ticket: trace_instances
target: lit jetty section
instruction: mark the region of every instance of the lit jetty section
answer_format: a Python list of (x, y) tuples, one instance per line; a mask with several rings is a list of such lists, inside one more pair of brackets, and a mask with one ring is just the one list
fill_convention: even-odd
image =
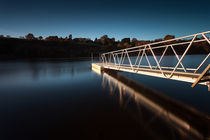
[[(192, 66), (185, 64), (184, 59), (189, 51), (191, 47), (200, 47), (199, 43), (206, 43), (210, 46), (210, 40), (208, 35), (210, 35), (210, 31), (206, 31), (208, 32), (203, 32), (183, 37), (147, 44), (140, 46), (133, 47), (105, 53), (101, 54), (101, 63), (92, 63), (92, 67), (100, 71), (107, 69), (118, 71), (128, 72), (163, 78), (193, 83), (191, 87), (193, 88), (198, 84), (206, 85), (209, 87), (210, 76), (209, 72), (210, 68), (209, 59), (210, 53), (203, 55), (205, 57), (200, 57), (198, 61), (199, 63)], [(167, 64), (163, 63), (163, 59), (167, 59), (168, 56), (174, 57), (177, 61), (177, 63), (172, 63), (168, 66)], [(143, 59), (145, 60), (146, 64), (143, 64)], [(170, 60), (169, 61), (170, 64)]]

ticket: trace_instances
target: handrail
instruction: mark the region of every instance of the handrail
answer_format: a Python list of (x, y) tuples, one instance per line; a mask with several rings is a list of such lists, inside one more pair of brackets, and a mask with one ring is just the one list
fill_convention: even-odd
[[(138, 68), (139, 68), (143, 65), (141, 65), (143, 57), (145, 57), (147, 61), (149, 69), (159, 69), (162, 74), (165, 78), (172, 78), (175, 71), (180, 70), (179, 65), (181, 65), (184, 72), (188, 72), (186, 71), (190, 69), (186, 67), (185, 67), (182, 61), (191, 47), (193, 43), (197, 43), (206, 41), (210, 46), (210, 38), (207, 37), (206, 34), (210, 34), (210, 31), (205, 31), (207, 32), (203, 32), (195, 34), (177, 38), (146, 44), (129, 48), (122, 49), (101, 54), (101, 57), (104, 65), (108, 65), (111, 63), (113, 58), (114, 62), (112, 66), (117, 67), (119, 71), (122, 64), (123, 66), (125, 61), (126, 56), (127, 57), (129, 64), (129, 68), (136, 72), (138, 72)], [(165, 74), (163, 70), (166, 69), (166, 66), (161, 66), (160, 64), (167, 51), (169, 47), (171, 48), (178, 61), (174, 68), (173, 69), (169, 68), (171, 69), (171, 74)], [(191, 68), (191, 69), (195, 70), (190, 72), (192, 73), (197, 73), (198, 71), (208, 59), (210, 56), (210, 52), (209, 52), (199, 65), (199, 66), (195, 68)], [(187, 45), (187, 48), (185, 49), (183, 54), (179, 58), (178, 54), (174, 48), (175, 46), (179, 46), (181, 45)], [(134, 52), (138, 52), (138, 55), (135, 61), (135, 65), (133, 65), (131, 59), (129, 55), (129, 53), (133, 53)], [(165, 49), (162, 53), (161, 58), (160, 57), (159, 61), (154, 52), (155, 49)], [(154, 60), (156, 64), (156, 66), (152, 66), (149, 60), (147, 55), (148, 51), (151, 53)], [(191, 38), (191, 40), (184, 40), (184, 42), (180, 42), (181, 39), (188, 39)], [(198, 35), (204, 37), (202, 38), (197, 39)], [(173, 42), (175, 41), (180, 41), (178, 42)], [(168, 43), (164, 45), (163, 43)]]

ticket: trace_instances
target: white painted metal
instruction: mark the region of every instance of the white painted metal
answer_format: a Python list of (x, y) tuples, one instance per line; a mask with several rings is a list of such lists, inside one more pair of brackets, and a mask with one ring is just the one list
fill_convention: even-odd
[[(193, 74), (196, 74), (201, 67), (202, 67), (204, 63), (206, 63), (210, 55), (210, 51), (206, 56), (196, 68), (193, 68), (185, 67), (182, 61), (191, 47), (193, 43), (206, 42), (210, 45), (210, 41), (206, 34), (210, 34), (210, 30), (206, 32), (199, 33), (192, 35), (186, 36), (168, 40), (161, 41), (139, 46), (123, 49), (115, 51), (108, 52), (101, 55), (103, 63), (103, 67), (108, 67), (113, 69), (131, 71), (138, 74), (141, 68), (146, 68), (151, 70), (156, 69), (154, 70), (159, 70), (162, 76), (161, 77), (167, 78), (174, 79), (174, 73), (181, 71), (186, 73), (189, 72)], [(174, 67), (161, 65), (161, 62), (167, 51), (169, 47), (171, 48), (174, 54), (178, 61), (176, 65)], [(184, 52), (180, 58), (174, 47), (177, 47), (177, 50), (183, 46), (184, 47), (183, 45), (187, 46)], [(158, 49), (160, 50), (159, 52), (163, 50), (163, 51), (160, 58), (157, 58), (157, 57), (154, 51), (154, 50)], [(151, 63), (148, 57), (148, 53), (150, 53), (155, 62), (155, 66), (151, 65)], [(134, 64), (133, 64), (131, 60), (131, 56), (134, 56), (130, 53), (136, 53), (137, 57)], [(145, 56), (148, 65), (141, 65), (142, 61)], [(124, 63), (126, 58), (128, 60), (129, 64)], [(197, 39), (198, 36), (202, 36), (204, 38)], [(170, 71), (170, 73), (165, 73), (165, 70)], [(114, 62), (113, 64), (111, 60), (113, 56), (113, 60)], [(187, 39), (189, 40), (190, 37), (192, 39), (188, 42)], [(119, 60), (118, 55), (120, 55), (120, 59)], [(116, 56), (117, 58), (118, 61), (116, 61)], [(179, 66), (180, 64), (181, 68)], [(179, 41), (182, 40), (181, 42)], [(108, 63), (107, 61), (108, 58)]]

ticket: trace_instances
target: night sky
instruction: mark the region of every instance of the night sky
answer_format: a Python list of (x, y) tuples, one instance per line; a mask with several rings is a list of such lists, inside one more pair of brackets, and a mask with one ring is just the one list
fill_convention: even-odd
[(105, 34), (106, 34), (110, 37), (115, 37), (117, 40), (125, 37), (136, 38), (140, 40), (150, 40), (158, 38), (162, 38), (167, 34), (173, 34), (177, 37), (204, 31), (210, 30), (210, 0), (205, 0), (201, 1), (197, 0), (191, 0), (187, 1), (181, 0), (172, 1), (166, 0), (129, 0), (125, 1), (121, 0), (73, 0), (75, 1), (59, 0), (55, 1), (51, 0), (0, 0), (0, 34), (13, 36), (14, 37), (24, 36), (28, 33), (32, 33), (36, 36), (40, 35), (44, 37), (51, 35), (55, 35), (65, 37), (72, 33), (73, 37), (85, 37), (93, 39), (98, 38)]

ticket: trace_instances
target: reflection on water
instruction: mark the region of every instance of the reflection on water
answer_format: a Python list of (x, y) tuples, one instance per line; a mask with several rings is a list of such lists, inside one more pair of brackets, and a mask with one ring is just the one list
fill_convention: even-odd
[[(56, 78), (64, 78), (64, 76), (70, 77), (74, 77), (75, 74), (79, 74), (84, 73), (90, 71), (90, 68), (88, 69), (89, 64), (88, 64), (84, 62), (71, 62), (70, 66), (68, 62), (41, 62), (6, 62), (4, 63), (0, 63), (0, 86), (11, 84), (15, 85), (27, 82), (34, 83), (41, 82), (47, 78), (51, 79), (52, 80)], [(21, 80), (21, 83), (17, 81)]]
[(115, 72), (112, 71), (107, 73), (103, 73), (103, 77), (102, 84), (103, 88), (109, 87), (110, 95), (117, 99), (118, 99), (120, 106), (123, 110), (128, 111), (132, 117), (136, 119), (141, 126), (148, 131), (150, 131), (154, 139), (202, 139), (209, 138), (209, 120), (206, 116), (190, 107), (180, 103), (154, 91), (136, 83)]
[[(191, 113), (182, 107), (177, 107), (181, 110), (187, 111), (185, 115), (176, 115), (181, 113), (175, 109), (169, 109), (171, 102), (167, 102), (158, 96), (155, 96), (141, 90), (140, 96), (132, 91), (139, 91), (134, 87), (135, 83), (130, 83), (131, 81), (122, 82), (118, 77), (117, 83), (113, 82), (115, 78), (102, 77), (91, 70), (91, 61), (79, 61), (75, 62), (60, 61), (56, 62), (0, 62), (0, 140), (11, 140), (22, 139), (20, 140), (45, 139), (55, 140), (64, 139), (85, 139), (94, 140), (103, 139), (114, 140), (118, 139), (122, 140), (126, 140), (130, 139), (135, 140), (143, 139), (147, 140), (158, 139), (182, 139), (186, 138), (199, 139), (207, 135), (208, 130), (203, 123), (206, 120), (198, 119), (203, 115), (196, 115), (197, 120), (193, 117), (195, 113)], [(161, 103), (167, 104), (168, 108), (163, 108)], [(128, 94), (128, 88), (134, 93)], [(153, 99), (158, 99), (154, 106)], [(143, 83), (148, 79), (144, 78)], [(119, 83), (124, 84), (119, 87)], [(200, 96), (196, 96), (197, 101)], [(147, 97), (142, 93), (146, 93)], [(161, 111), (158, 114), (157, 110)], [(107, 84), (109, 80), (110, 85)], [(102, 82), (104, 87), (101, 86)], [(186, 121), (190, 119), (192, 121)]]
[(91, 70), (86, 67), (90, 65), (89, 64), (78, 62), (71, 62), (71, 65), (69, 65), (69, 62), (47, 62), (6, 62), (5, 63), (1, 62), (0, 65), (0, 78), (5, 77), (11, 77), (15, 75), (28, 74), (28, 73), (32, 74), (35, 79), (39, 77), (48, 75), (53, 76), (58, 76), (64, 74), (69, 74), (74, 75), (75, 73), (86, 72)]

